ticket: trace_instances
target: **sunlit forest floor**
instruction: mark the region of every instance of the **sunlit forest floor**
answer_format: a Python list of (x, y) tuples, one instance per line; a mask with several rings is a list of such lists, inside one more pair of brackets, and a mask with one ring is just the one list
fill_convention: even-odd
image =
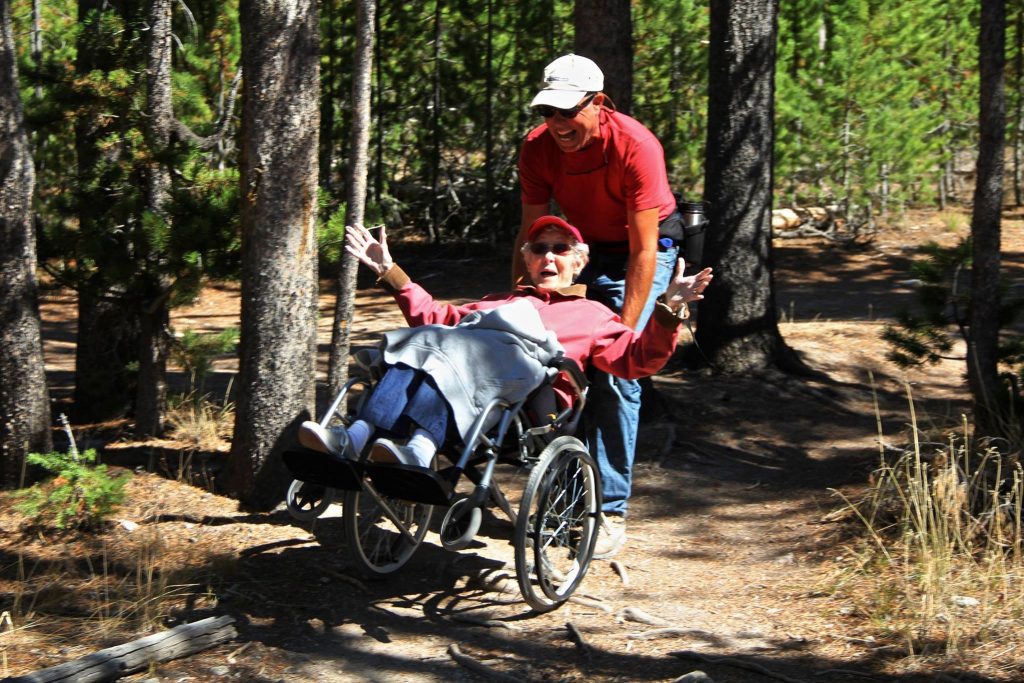
[[(450, 646), (517, 681), (670, 681), (699, 669), (716, 681), (1009, 681), (1024, 678), (1020, 616), (947, 656), (945, 643), (918, 637), (911, 657), (896, 614), (886, 615), (848, 580), (857, 558), (857, 524), (833, 490), (856, 499), (879, 462), (879, 430), (884, 445), (908, 443), (908, 393), (913, 396), (919, 427), (940, 436), (957, 427), (968, 402), (959, 360), (904, 372), (886, 359), (880, 332), (915, 296), (909, 268), (918, 246), (930, 239), (949, 246), (968, 231), (968, 215), (921, 213), (902, 217), (867, 240), (844, 246), (809, 237), (775, 243), (776, 299), (784, 338), (821, 377), (811, 380), (777, 374), (726, 379), (690, 368), (681, 353), (653, 382), (657, 392), (642, 423), (628, 545), (615, 561), (595, 561), (576, 598), (551, 614), (535, 615), (526, 608), (515, 586), (509, 526), (499, 512), (486, 517), (476, 544), (458, 553), (444, 552), (434, 533), (402, 572), (378, 583), (358, 580), (346, 556), (337, 506), (313, 524), (294, 522), (283, 509), (265, 516), (240, 512), (234, 502), (206, 491), (200, 465), (217, 465), (227, 446), (195, 450), (167, 441), (136, 445), (125, 439), (105, 450), (108, 461), (139, 468), (117, 523), (99, 536), (56, 538), (21, 534), (5, 497), (0, 499), (0, 593), (18, 596), (9, 628), (0, 620), (0, 675), (14, 675), (56, 664), (154, 631), (168, 614), (185, 621), (227, 613), (238, 619), (239, 640), (128, 678), (132, 680), (357, 681), (469, 681), (485, 679), (452, 660)], [(483, 246), (426, 247), (409, 240), (393, 249), (404, 268), (440, 299), (470, 299), (507, 285), (507, 257)], [(54, 399), (67, 402), (74, 355), (73, 297), (56, 292), (42, 303)], [(175, 330), (216, 331), (238, 323), (238, 288), (231, 283), (209, 286), (197, 302), (174, 313)], [(372, 344), (378, 332), (402, 324), (392, 302), (366, 284), (359, 294), (354, 344)], [(1004, 221), (1004, 260), (1009, 277), (1020, 283), (1024, 261), (1024, 218), (1011, 210)], [(232, 360), (220, 359), (206, 387), (217, 397), (231, 390)], [(320, 324), (321, 361), (325, 362), (334, 299), (325, 281)], [(75, 426), (80, 439), (105, 445), (118, 426)], [(523, 486), (520, 472), (502, 472), (499, 480), (513, 501)], [(973, 618), (966, 606), (958, 620)]]

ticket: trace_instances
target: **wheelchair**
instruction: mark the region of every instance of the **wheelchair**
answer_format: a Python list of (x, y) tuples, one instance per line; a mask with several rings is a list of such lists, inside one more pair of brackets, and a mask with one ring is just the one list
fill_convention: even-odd
[[(574, 361), (559, 357), (546, 370), (545, 381), (520, 403), (491, 400), (476, 418), (464, 441), (452, 438), (442, 446), (431, 468), (368, 461), (371, 442), (357, 460), (343, 460), (304, 448), (286, 452), (283, 459), (294, 477), (286, 497), (288, 512), (303, 522), (319, 517), (340, 495), (345, 539), (356, 566), (364, 576), (378, 577), (398, 571), (409, 561), (423, 541), (435, 512), (444, 511), (438, 534), (445, 550), (455, 551), (467, 548), (480, 528), (483, 508), (492, 502), (503, 511), (514, 527), (512, 540), (517, 581), (526, 603), (537, 612), (549, 612), (567, 601), (587, 574), (597, 538), (601, 512), (601, 490), (598, 467), (582, 442), (572, 435), (586, 402), (587, 380)], [(357, 364), (369, 373), (350, 380), (340, 391), (320, 421), (322, 427), (350, 424), (385, 369), (378, 357), (367, 358), (356, 353)], [(492, 476), (498, 463), (511, 465), (527, 474), (518, 509), (514, 509)], [(565, 409), (555, 409), (553, 385), (558, 377), (566, 377), (575, 400)], [(463, 474), (472, 485), (471, 493), (455, 492)], [(441, 454), (450, 465), (439, 465)]]

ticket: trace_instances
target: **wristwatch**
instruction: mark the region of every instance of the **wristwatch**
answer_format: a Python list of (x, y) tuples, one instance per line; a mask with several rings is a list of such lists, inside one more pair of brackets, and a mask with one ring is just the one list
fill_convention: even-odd
[(665, 308), (680, 321), (687, 319), (689, 316), (689, 311), (686, 302), (681, 303), (678, 308), (671, 308), (664, 293), (657, 298), (657, 304)]

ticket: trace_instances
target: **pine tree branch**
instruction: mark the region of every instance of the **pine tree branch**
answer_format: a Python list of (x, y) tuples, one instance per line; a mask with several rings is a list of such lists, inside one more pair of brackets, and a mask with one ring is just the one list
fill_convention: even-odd
[(233, 79), (225, 111), (222, 117), (217, 131), (209, 136), (200, 136), (193, 131), (184, 123), (175, 118), (172, 125), (174, 137), (178, 140), (186, 143), (205, 151), (213, 148), (224, 138), (233, 115), (233, 111), (242, 75), (242, 69), (239, 68)]

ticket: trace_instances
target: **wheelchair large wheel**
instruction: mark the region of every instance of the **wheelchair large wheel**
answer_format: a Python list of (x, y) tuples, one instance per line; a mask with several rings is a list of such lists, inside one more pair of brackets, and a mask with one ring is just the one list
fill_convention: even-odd
[(536, 611), (547, 612), (564, 603), (578, 587), (589, 567), (597, 537), (601, 500), (599, 475), (595, 463), (581, 442), (574, 437), (564, 436), (556, 439), (544, 449), (531, 473), (523, 493), (513, 539), (517, 577), (524, 600)]
[(346, 491), (343, 506), (343, 522), (349, 550), (362, 573), (370, 577), (389, 574), (396, 571), (406, 564), (418, 548), (427, 532), (433, 512), (433, 506), (381, 496), (366, 481), (364, 491)]

